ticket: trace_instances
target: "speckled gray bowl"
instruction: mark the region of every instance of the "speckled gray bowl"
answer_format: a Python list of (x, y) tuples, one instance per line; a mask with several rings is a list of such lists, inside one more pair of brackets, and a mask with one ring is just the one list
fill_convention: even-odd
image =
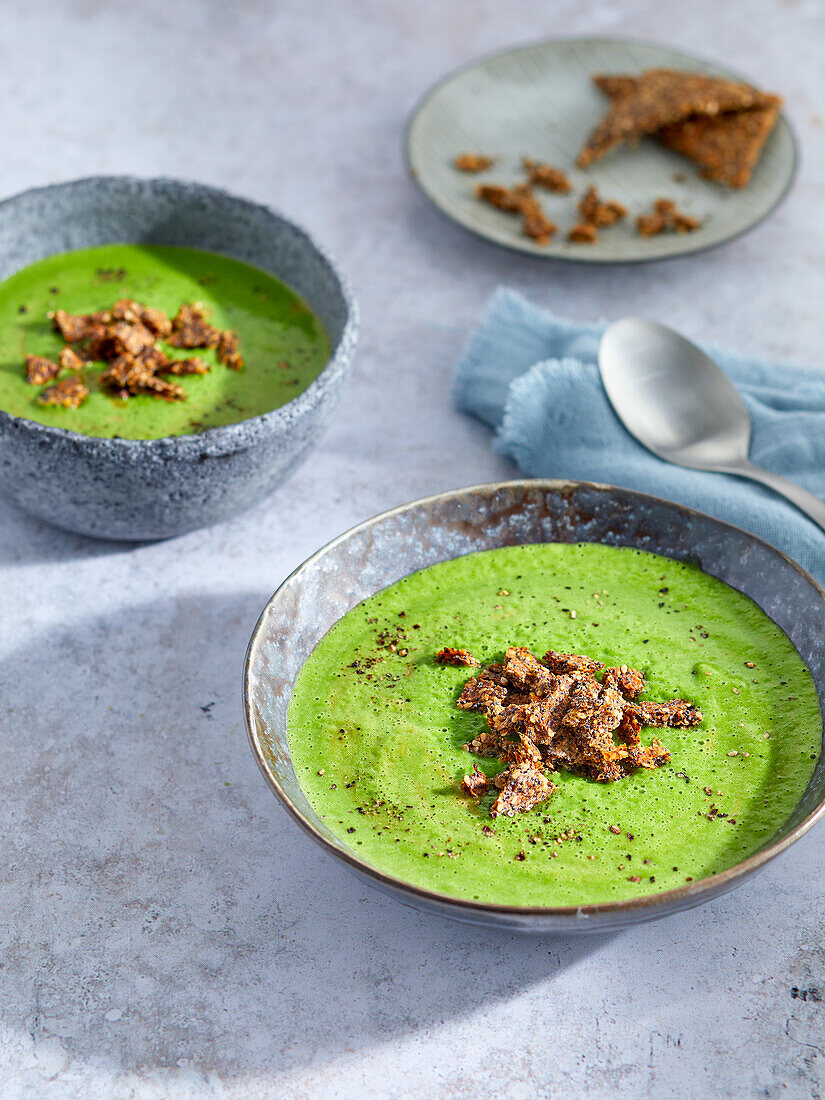
[(785, 631), (809, 668), (825, 711), (825, 652), (821, 643), (825, 593), (807, 573), (776, 549), (744, 531), (680, 505), (640, 493), (587, 483), (534, 480), (480, 486), (446, 493), (391, 510), (347, 532), (312, 556), (283, 583), (266, 607), (253, 633), (247, 656), (244, 685), (245, 718), (252, 749), (267, 782), (291, 815), (321, 846), (369, 884), (407, 904), (465, 922), (538, 933), (572, 933), (610, 930), (661, 917), (702, 903), (738, 885), (801, 837), (825, 812), (825, 761), (821, 755), (804, 795), (787, 821), (777, 821), (775, 836), (755, 854), (724, 872), (657, 895), (606, 904), (551, 908), (481, 904), (422, 889), (377, 870), (332, 833), (309, 804), (295, 776), (286, 735), (286, 715), (293, 684), (304, 660), (333, 623), (360, 601), (417, 569), (475, 551), (526, 543), (582, 541), (633, 547), (692, 562), (750, 597)]
[(146, 540), (172, 536), (231, 517), (272, 492), (303, 459), (331, 417), (350, 366), (357, 335), (357, 308), (347, 285), (323, 250), (301, 229), (270, 209), (203, 185), (166, 179), (143, 180), (129, 177), (96, 177), (27, 191), (0, 203), (0, 279), (47, 255), (111, 242), (134, 242), (186, 246), (226, 254), (277, 275), (302, 295), (327, 329), (332, 351), (329, 363), (308, 388), (289, 403), (266, 414), (198, 434), (145, 441), (97, 438), (42, 425), (0, 411), (0, 497), (33, 515), (71, 531), (107, 539)]

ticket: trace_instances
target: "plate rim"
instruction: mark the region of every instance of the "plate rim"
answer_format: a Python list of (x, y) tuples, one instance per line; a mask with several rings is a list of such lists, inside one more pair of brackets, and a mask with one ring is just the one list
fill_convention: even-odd
[[(591, 930), (604, 930), (612, 917), (620, 919), (637, 913), (640, 920), (666, 916), (684, 908), (693, 907), (739, 884), (789, 848), (825, 816), (825, 794), (815, 808), (784, 837), (720, 872), (657, 894), (602, 903), (562, 906), (523, 906), (477, 901), (431, 890), (386, 873), (322, 836), (293, 802), (269, 768), (257, 735), (252, 712), (254, 679), (251, 660), (262, 639), (264, 620), (281, 592), (299, 579), (301, 573), (338, 545), (383, 520), (421, 506), (477, 494), (489, 494), (509, 490), (532, 490), (566, 492), (586, 489), (604, 493), (622, 492), (680, 510), (685, 516), (709, 520), (760, 545), (783, 560), (801, 575), (825, 601), (825, 589), (799, 564), (775, 546), (743, 528), (665, 497), (598, 482), (557, 478), (526, 478), (477, 484), (438, 492), (382, 511), (350, 527), (312, 553), (284, 579), (264, 606), (250, 637), (243, 665), (242, 701), (247, 737), (255, 760), (268, 785), (286, 811), (316, 843), (358, 875), (369, 880), (371, 885), (393, 895), (412, 895), (422, 905), (465, 921), (486, 924), (497, 918), (546, 919), (547, 929), (575, 920), (582, 920), (582, 930), (592, 921)], [(825, 728), (819, 758), (825, 753)]]
[(740, 238), (760, 225), (783, 203), (797, 179), (800, 162), (800, 148), (796, 133), (785, 110), (781, 109), (776, 125), (784, 125), (790, 138), (791, 158), (787, 180), (781, 191), (768, 208), (754, 220), (724, 237), (675, 252), (648, 257), (640, 256), (624, 258), (600, 257), (596, 253), (571, 255), (539, 252), (518, 241), (508, 242), (497, 240), (478, 227), (466, 224), (444, 208), (435, 193), (426, 187), (413, 163), (412, 150), (412, 130), (419, 116), (439, 91), (448, 83), (499, 58), (539, 47), (557, 45), (563, 43), (618, 44), (662, 49), (692, 62), (698, 62), (718, 69), (728, 77), (751, 84), (747, 76), (700, 54), (687, 52), (655, 40), (618, 35), (556, 35), (488, 51), (455, 67), (432, 84), (418, 97), (408, 115), (402, 134), (402, 151), (406, 173), (416, 189), (441, 216), (464, 231), (500, 249), (545, 262), (553, 261), (601, 266), (636, 265), (661, 262), (693, 256), (721, 247)]

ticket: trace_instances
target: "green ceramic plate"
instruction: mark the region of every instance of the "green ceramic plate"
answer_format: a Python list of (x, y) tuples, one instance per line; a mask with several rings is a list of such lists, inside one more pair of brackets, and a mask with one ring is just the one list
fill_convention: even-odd
[[(447, 216), (486, 239), (532, 255), (594, 263), (637, 262), (693, 253), (726, 242), (754, 226), (771, 212), (787, 192), (796, 170), (796, 145), (790, 126), (783, 115), (769, 138), (748, 187), (739, 191), (701, 179), (695, 164), (646, 138), (635, 147), (618, 148), (584, 172), (574, 167), (583, 140), (606, 110), (607, 100), (590, 82), (591, 73), (635, 73), (651, 67), (679, 68), (743, 79), (738, 74), (662, 46), (614, 39), (585, 38), (552, 40), (514, 49), (474, 62), (445, 78), (426, 95), (413, 114), (407, 130), (406, 149), (410, 174), (426, 196)], [(473, 191), (477, 182), (513, 183), (521, 178), (520, 161), (525, 155), (567, 170), (576, 189), (566, 197), (540, 191), (546, 213), (560, 228), (550, 244), (541, 247), (522, 235), (519, 219), (476, 200)], [(576, 199), (592, 182), (605, 198), (619, 200), (629, 207), (628, 219), (601, 232), (598, 244), (571, 244), (564, 238), (576, 218)], [(635, 216), (650, 209), (660, 195), (673, 198), (684, 211), (703, 220), (701, 228), (693, 233), (644, 239), (635, 232)], [(455, 155), (465, 152), (484, 153), (498, 158), (492, 169), (476, 176), (457, 171), (452, 164)]]

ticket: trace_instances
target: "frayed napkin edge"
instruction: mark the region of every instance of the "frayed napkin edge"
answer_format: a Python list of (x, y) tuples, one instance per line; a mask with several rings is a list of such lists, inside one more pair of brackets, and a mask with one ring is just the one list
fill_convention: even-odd
[(579, 371), (594, 368), (590, 365), (571, 357), (560, 359), (546, 359), (538, 362), (512, 382), (510, 386), (501, 424), (494, 437), (493, 445), (496, 452), (513, 460), (526, 474), (534, 475), (536, 468), (534, 457), (535, 440), (543, 439), (542, 433), (546, 410), (544, 403), (536, 401), (537, 388), (549, 382), (549, 377), (554, 370), (565, 365)]

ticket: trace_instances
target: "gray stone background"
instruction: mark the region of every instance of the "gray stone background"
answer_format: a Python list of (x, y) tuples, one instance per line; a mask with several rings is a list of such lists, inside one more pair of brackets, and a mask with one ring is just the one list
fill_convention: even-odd
[[(419, 495), (514, 473), (490, 451), (487, 431), (451, 410), (449, 368), (490, 292), (501, 281), (576, 319), (644, 312), (696, 336), (821, 366), (825, 239), (823, 50), (825, 6), (820, 0), (593, 0), (294, 1), (228, 0), (2, 0), (0, 7), (0, 138), (3, 192), (96, 172), (176, 175), (221, 185), (283, 209), (326, 241), (351, 276), (362, 306), (364, 328), (353, 379), (335, 424), (305, 466), (276, 496), (234, 522), (156, 546), (105, 545), (62, 534), (0, 505), (0, 819), (0, 1096), (5, 1097), (149, 1098), (370, 1097), (813, 1097), (825, 1082), (825, 953), (823, 933), (825, 831), (820, 827), (751, 883), (705, 908), (615, 936), (576, 940), (518, 938), (467, 928), (418, 914), (363, 888), (301, 835), (266, 790), (244, 741), (239, 701), (242, 654), (258, 612), (279, 581), (314, 548), (365, 516)], [(447, 224), (412, 190), (402, 167), (400, 136), (408, 111), (431, 82), (476, 54), (543, 35), (611, 32), (660, 40), (725, 61), (784, 94), (803, 149), (800, 176), (783, 208), (751, 234), (713, 253), (648, 267), (600, 270), (511, 256)]]

